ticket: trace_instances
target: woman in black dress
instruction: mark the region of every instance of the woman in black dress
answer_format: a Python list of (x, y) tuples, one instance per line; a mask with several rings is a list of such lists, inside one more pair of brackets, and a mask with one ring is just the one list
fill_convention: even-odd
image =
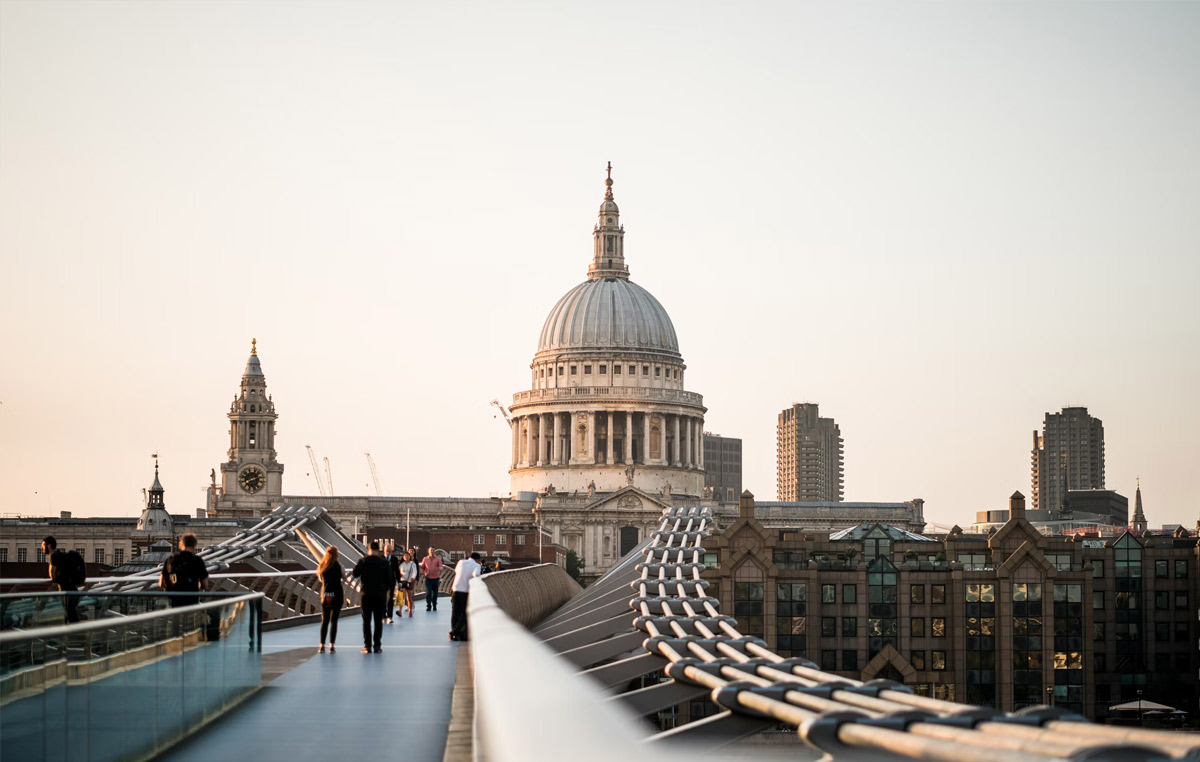
[(329, 652), (334, 653), (337, 634), (337, 627), (340, 610), (344, 603), (344, 595), (342, 583), (343, 573), (337, 548), (329, 545), (316, 571), (322, 582), (322, 612), (319, 653), (324, 653), (327, 633), (329, 637)]

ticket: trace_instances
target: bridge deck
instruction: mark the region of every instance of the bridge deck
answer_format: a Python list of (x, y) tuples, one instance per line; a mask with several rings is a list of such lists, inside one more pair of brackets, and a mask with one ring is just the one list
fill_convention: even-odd
[(343, 617), (339, 624), (338, 652), (334, 654), (316, 654), (320, 626), (310, 625), (265, 634), (263, 644), (264, 655), (306, 648), (311, 656), (270, 683), (237, 709), (157, 758), (166, 762), (211, 762), (215, 759), (252, 759), (258, 762), (294, 762), (298, 759), (340, 759), (350, 750), (378, 753), (412, 762), (441, 762), (446, 743), (458, 645), (448, 640), (450, 600), (444, 599), (438, 612), (426, 612), (419, 602), (413, 617), (397, 618), (394, 625), (384, 625), (383, 654), (361, 655), (361, 616)]

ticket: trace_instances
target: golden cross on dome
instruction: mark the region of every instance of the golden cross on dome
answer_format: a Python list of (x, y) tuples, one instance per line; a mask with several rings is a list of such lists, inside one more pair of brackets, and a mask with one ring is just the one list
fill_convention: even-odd
[(612, 165), (610, 160), (607, 165), (607, 169), (608, 179), (611, 180), (611, 177)]
[(256, 349), (256, 338), (252, 338), (252, 355), (256, 355), (257, 354)]

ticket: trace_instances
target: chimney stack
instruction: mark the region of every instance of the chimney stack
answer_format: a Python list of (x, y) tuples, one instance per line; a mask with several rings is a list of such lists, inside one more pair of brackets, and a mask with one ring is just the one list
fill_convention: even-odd
[(753, 519), (755, 516), (755, 505), (754, 496), (749, 490), (745, 490), (741, 495), (739, 501), (739, 519)]
[(1025, 518), (1025, 497), (1017, 490), (1010, 498), (1009, 519), (1012, 520), (1019, 518)]

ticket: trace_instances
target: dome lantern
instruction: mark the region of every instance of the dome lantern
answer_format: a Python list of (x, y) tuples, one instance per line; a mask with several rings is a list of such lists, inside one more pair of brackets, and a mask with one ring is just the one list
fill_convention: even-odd
[(619, 209), (615, 202), (612, 189), (613, 181), (611, 177), (612, 166), (610, 161), (607, 168), (608, 175), (605, 181), (605, 196), (598, 213), (598, 221), (593, 231), (594, 241), (594, 252), (593, 261), (588, 270), (588, 278), (592, 280), (613, 278), (627, 280), (629, 276), (628, 268), (624, 261), (623, 242), (624, 231), (620, 224), (620, 216)]

